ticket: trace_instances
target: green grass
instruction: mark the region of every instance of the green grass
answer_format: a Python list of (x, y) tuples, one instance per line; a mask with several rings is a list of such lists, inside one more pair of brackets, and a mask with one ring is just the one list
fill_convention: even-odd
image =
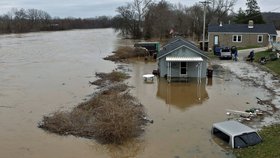
[(235, 149), (234, 152), (237, 157), (238, 158), (275, 158), (280, 157), (280, 149), (279, 151), (280, 143), (280, 126), (278, 123), (277, 125), (273, 125), (268, 127), (263, 128), (259, 133), (261, 136), (263, 140), (263, 142), (257, 145), (251, 147), (240, 149)]
[[(278, 59), (274, 61), (268, 61), (264, 66), (266, 67), (277, 74), (280, 75), (280, 59)], [(255, 62), (260, 61), (258, 60), (262, 57), (269, 57), (270, 54), (274, 52), (266, 51), (262, 51), (264, 52), (259, 52), (255, 54)]]

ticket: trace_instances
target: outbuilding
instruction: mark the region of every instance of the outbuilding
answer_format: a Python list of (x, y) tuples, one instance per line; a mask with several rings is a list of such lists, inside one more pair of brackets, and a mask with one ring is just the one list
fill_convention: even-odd
[(201, 79), (206, 77), (207, 67), (208, 63), (208, 59), (209, 59), (206, 53), (198, 48), (195, 44), (181, 37), (176, 37), (172, 39), (165, 45), (162, 48), (159, 52), (157, 57), (160, 77), (166, 77), (169, 82), (174, 81), (172, 80), (177, 81), (186, 80), (189, 78), (197, 78)]

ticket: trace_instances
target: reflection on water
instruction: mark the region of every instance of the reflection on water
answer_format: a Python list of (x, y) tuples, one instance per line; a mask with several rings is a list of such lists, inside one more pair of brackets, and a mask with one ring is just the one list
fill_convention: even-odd
[[(145, 148), (144, 141), (140, 139), (131, 139), (131, 140), (120, 145), (114, 144), (104, 144), (106, 145), (98, 144), (92, 144), (91, 146), (92, 150), (99, 154), (100, 155), (105, 154), (109, 156), (111, 158), (129, 158), (136, 157), (142, 153), (144, 152)], [(93, 157), (95, 157), (94, 154)]]
[(192, 80), (188, 82), (174, 82), (168, 83), (166, 79), (162, 78), (160, 78), (158, 82), (157, 97), (161, 98), (162, 99), (167, 103), (165, 104), (173, 105), (177, 107), (182, 110), (184, 110), (190, 106), (202, 104), (207, 98), (208, 100), (208, 95), (206, 89), (206, 79), (203, 79), (200, 83), (196, 80)]
[(132, 140), (121, 145), (107, 145), (106, 148), (111, 158), (122, 158), (126, 157), (128, 158), (133, 157), (137, 157), (137, 155), (141, 155), (145, 148), (144, 144), (142, 140), (139, 140), (135, 139), (137, 140)]

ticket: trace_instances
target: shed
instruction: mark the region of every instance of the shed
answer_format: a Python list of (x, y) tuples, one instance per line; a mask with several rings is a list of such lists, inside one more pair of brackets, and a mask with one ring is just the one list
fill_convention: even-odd
[(156, 55), (159, 51), (160, 47), (160, 43), (158, 42), (138, 42), (134, 44), (134, 47), (143, 47), (147, 49), (149, 51), (150, 55)]
[(206, 77), (207, 63), (208, 59), (209, 59), (205, 52), (201, 50), (194, 44), (189, 41), (186, 40), (181, 37), (176, 37), (172, 39), (167, 43), (167, 44), (163, 46), (161, 50), (159, 51), (157, 59), (158, 61), (159, 71), (160, 77), (166, 77), (169, 82), (174, 79), (175, 80), (179, 80), (184, 79), (184, 80), (191, 77), (193, 78), (197, 78), (201, 79)]

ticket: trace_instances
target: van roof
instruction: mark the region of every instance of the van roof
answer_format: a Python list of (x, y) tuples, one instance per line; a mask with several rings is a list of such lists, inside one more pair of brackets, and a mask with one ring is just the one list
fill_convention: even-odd
[(231, 120), (232, 121), (227, 121), (216, 123), (213, 124), (213, 127), (216, 128), (225, 133), (232, 136), (241, 135), (239, 134), (247, 133), (256, 132), (255, 130), (239, 122)]

